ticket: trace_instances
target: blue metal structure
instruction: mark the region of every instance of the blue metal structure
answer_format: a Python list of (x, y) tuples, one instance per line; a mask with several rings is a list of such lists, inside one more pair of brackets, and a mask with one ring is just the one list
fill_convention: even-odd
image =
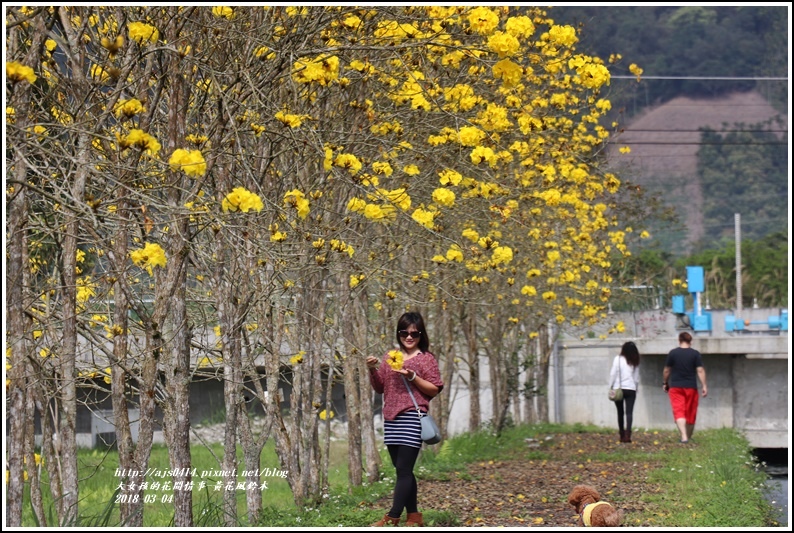
[(686, 311), (685, 306), (685, 295), (677, 295), (672, 297), (672, 309), (674, 313), (682, 318), (686, 317), (685, 326), (690, 328), (697, 332), (702, 331), (712, 332), (712, 316), (710, 312), (704, 312), (701, 306), (700, 299), (700, 295), (705, 289), (705, 280), (703, 267), (699, 266), (687, 266), (687, 284), (688, 290), (692, 295), (695, 308), (691, 311)]
[(753, 325), (767, 325), (770, 331), (788, 331), (788, 310), (784, 308), (779, 316), (770, 316), (765, 320), (756, 320), (748, 322), (731, 314), (726, 315), (725, 320), (725, 332), (741, 332), (746, 331), (746, 326)]

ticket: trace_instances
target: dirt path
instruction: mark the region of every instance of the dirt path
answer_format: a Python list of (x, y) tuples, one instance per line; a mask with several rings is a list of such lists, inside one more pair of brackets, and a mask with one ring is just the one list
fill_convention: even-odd
[[(474, 527), (575, 527), (579, 517), (566, 500), (573, 485), (582, 483), (594, 486), (605, 500), (624, 510), (627, 517), (623, 526), (654, 526), (649, 523), (638, 523), (629, 518), (630, 513), (644, 509), (636, 495), (660, 490), (647, 480), (648, 472), (660, 465), (651, 458), (666, 448), (677, 444), (672, 434), (633, 433), (631, 444), (621, 444), (616, 434), (557, 434), (545, 436), (534, 442), (528, 442), (526, 450), (509, 459), (476, 463), (449, 474), (447, 479), (419, 479), (420, 510), (445, 511), (457, 517), (459, 526)], [(624, 460), (626, 450), (648, 452), (648, 460)], [(372, 507), (388, 510), (392, 501), (390, 496), (379, 501)], [(433, 526), (451, 526), (453, 523), (434, 523)]]

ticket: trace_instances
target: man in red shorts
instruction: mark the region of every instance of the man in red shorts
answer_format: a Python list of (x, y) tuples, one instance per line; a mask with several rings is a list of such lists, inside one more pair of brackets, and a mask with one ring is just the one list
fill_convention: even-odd
[(680, 443), (687, 443), (691, 437), (694, 430), (699, 400), (697, 384), (697, 380), (700, 381), (703, 398), (707, 396), (706, 372), (703, 366), (700, 352), (691, 347), (692, 335), (687, 332), (680, 332), (679, 337), (679, 347), (670, 351), (667, 357), (663, 373), (663, 389), (668, 393), (675, 421), (681, 435)]

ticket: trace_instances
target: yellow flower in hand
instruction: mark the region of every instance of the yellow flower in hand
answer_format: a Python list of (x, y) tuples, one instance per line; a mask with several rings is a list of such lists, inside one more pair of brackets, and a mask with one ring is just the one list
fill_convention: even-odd
[(389, 350), (387, 357), (387, 362), (393, 370), (398, 370), (402, 369), (403, 365), (403, 353), (399, 350)]

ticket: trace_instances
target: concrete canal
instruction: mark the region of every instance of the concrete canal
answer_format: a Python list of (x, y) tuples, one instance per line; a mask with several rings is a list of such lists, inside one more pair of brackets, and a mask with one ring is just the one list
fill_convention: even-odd
[(789, 503), (788, 448), (758, 448), (753, 450), (754, 455), (761, 464), (768, 475), (766, 483), (767, 492), (765, 497), (777, 511), (775, 518), (782, 526), (789, 526)]

